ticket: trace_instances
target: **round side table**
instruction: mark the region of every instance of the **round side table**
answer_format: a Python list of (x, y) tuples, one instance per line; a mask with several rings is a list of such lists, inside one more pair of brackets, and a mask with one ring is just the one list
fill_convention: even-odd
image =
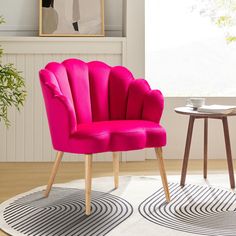
[(227, 117), (230, 116), (236, 116), (236, 113), (224, 114), (208, 113), (198, 112), (197, 110), (193, 110), (193, 108), (187, 107), (179, 107), (174, 109), (176, 113), (189, 116), (189, 121), (186, 141), (183, 162), (182, 166), (181, 179), (180, 185), (183, 186), (185, 185), (189, 156), (190, 149), (193, 130), (194, 124), (195, 119), (204, 119), (204, 171), (203, 169), (204, 174), (204, 178), (207, 178), (207, 160), (208, 138), (208, 119), (218, 119), (222, 120), (223, 127), (224, 131), (225, 143), (227, 158), (229, 176), (231, 188), (235, 188), (235, 183), (233, 165), (231, 149), (230, 138), (229, 134), (228, 121)]

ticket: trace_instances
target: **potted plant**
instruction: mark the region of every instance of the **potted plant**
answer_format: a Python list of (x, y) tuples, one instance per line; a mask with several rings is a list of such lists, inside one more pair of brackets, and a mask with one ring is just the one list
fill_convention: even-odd
[[(10, 122), (8, 118), (8, 109), (11, 107), (16, 107), (19, 111), (21, 107), (22, 107), (26, 97), (25, 84), (25, 82), (19, 71), (15, 68), (13, 64), (9, 63), (10, 64), (2, 64), (1, 59), (3, 55), (3, 51), (0, 47), (0, 122), (4, 122), (7, 127), (9, 127), (10, 123)], [(0, 24), (4, 23), (4, 19), (0, 16)]]

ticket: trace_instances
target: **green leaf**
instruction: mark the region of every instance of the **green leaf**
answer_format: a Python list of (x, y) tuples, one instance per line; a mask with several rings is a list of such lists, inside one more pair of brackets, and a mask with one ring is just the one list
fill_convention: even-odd
[(228, 43), (236, 42), (236, 36), (227, 36), (226, 39)]
[[(24, 79), (21, 75), (21, 72), (20, 72), (15, 68), (13, 64), (9, 63), (11, 64), (5, 64), (7, 65), (0, 64), (0, 122), (3, 121), (8, 128), (10, 126), (10, 122), (8, 118), (8, 111), (10, 107), (15, 107), (19, 112), (24, 103), (27, 95), (25, 88), (25, 83)], [(1, 58), (2, 54), (0, 54)]]
[(4, 16), (0, 16), (0, 24), (5, 23), (5, 21), (3, 17)]

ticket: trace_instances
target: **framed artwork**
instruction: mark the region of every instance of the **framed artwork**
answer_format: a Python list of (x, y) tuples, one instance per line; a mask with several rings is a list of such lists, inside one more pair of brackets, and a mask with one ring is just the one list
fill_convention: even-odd
[(39, 35), (42, 36), (104, 36), (104, 0), (40, 0), (39, 25)]

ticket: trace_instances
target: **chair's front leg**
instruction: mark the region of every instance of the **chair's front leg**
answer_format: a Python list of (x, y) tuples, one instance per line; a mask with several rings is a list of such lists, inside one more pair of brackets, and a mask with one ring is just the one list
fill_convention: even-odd
[(120, 157), (119, 152), (113, 152), (113, 164), (114, 180), (114, 184), (116, 190), (119, 186), (119, 155)]
[(159, 162), (160, 173), (162, 181), (163, 186), (165, 193), (167, 203), (168, 202), (170, 202), (170, 195), (168, 185), (165, 169), (164, 164), (162, 152), (162, 148), (155, 148), (156, 156)]
[(49, 197), (48, 196), (50, 192), (55, 178), (57, 171), (62, 159), (64, 153), (59, 151), (58, 153), (57, 151), (56, 159), (54, 163), (54, 164), (51, 174), (47, 187), (45, 193), (45, 197)]
[(93, 158), (92, 154), (88, 154), (90, 155), (85, 155), (85, 203), (86, 209), (85, 213), (86, 215), (90, 215), (91, 211), (91, 194), (92, 176), (92, 158)]

